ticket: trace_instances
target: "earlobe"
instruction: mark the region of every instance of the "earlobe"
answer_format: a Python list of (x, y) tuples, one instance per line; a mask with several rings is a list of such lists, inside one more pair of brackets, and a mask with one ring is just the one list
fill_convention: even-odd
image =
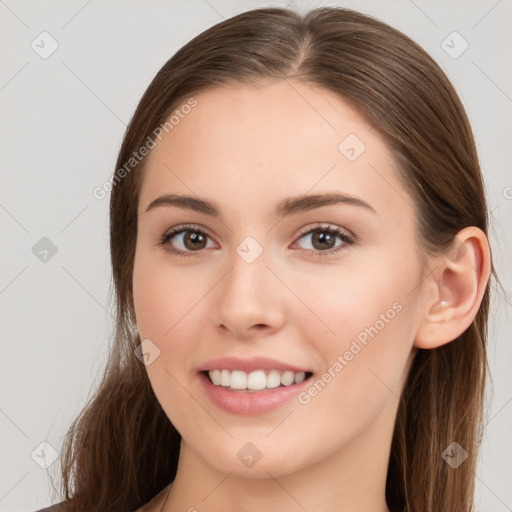
[(456, 339), (471, 325), (478, 311), (489, 279), (491, 263), (489, 244), (486, 235), (478, 227), (466, 227), (457, 234), (449, 251), (437, 257), (432, 263), (436, 268), (433, 286), (433, 292), (425, 300), (425, 311), (416, 335), (414, 345), (419, 348), (430, 349), (438, 347)]

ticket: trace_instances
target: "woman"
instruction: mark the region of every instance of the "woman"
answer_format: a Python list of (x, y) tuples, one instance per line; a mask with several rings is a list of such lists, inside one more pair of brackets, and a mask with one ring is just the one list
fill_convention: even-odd
[(487, 236), (486, 202), (472, 132), (458, 96), (439, 66), (404, 34), (370, 17), (342, 8), (319, 8), (302, 16), (283, 8), (248, 11), (209, 28), (179, 50), (159, 71), (142, 98), (126, 132), (111, 185), (111, 254), (117, 306), (116, 336), (106, 371), (96, 394), (69, 430), (62, 459), (63, 501), (58, 511), (274, 510), (443, 512), (473, 510), (474, 474), (481, 431), (481, 418), (486, 369), (486, 332), (492, 264)]

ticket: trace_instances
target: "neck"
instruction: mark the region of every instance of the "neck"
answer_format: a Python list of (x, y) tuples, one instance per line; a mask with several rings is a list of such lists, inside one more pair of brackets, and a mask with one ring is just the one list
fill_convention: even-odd
[[(209, 463), (195, 450), (182, 440), (179, 463), (173, 489), (164, 508), (164, 512), (172, 510), (200, 510), (204, 512), (221, 512), (275, 510), (297, 511), (312, 510), (326, 512), (389, 512), (385, 499), (385, 488), (393, 423), (387, 425), (385, 413), (357, 438), (353, 439), (337, 451), (320, 458), (306, 467), (293, 472), (280, 471), (280, 463), (270, 464), (256, 478), (238, 473), (234, 470), (224, 472)], [(263, 456), (259, 463), (265, 461)]]

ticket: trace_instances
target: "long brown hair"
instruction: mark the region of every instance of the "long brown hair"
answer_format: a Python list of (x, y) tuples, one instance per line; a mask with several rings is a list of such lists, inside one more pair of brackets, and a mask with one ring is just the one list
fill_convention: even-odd
[[(250, 83), (292, 78), (330, 90), (357, 108), (384, 137), (398, 162), (402, 181), (414, 198), (417, 215), (419, 244), (430, 254), (440, 253), (449, 249), (457, 232), (467, 226), (476, 226), (487, 233), (486, 199), (473, 136), (465, 111), (451, 83), (430, 56), (407, 36), (372, 17), (342, 8), (319, 8), (302, 15), (287, 9), (271, 8), (248, 11), (213, 26), (187, 43), (161, 68), (145, 92), (126, 131), (117, 162), (110, 202), (110, 241), (116, 311), (116, 322), (109, 358), (99, 385), (67, 433), (62, 450), (62, 499), (66, 499), (65, 511), (131, 512), (147, 502), (175, 477), (179, 455), (180, 437), (162, 409), (153, 392), (144, 366), (133, 353), (141, 338), (130, 329), (133, 316), (132, 279), (137, 231), (137, 209), (139, 192), (146, 157), (132, 167), (130, 159), (172, 115), (173, 110), (196, 94), (214, 85)], [(411, 512), (472, 511), (477, 454), (482, 435), (484, 392), (487, 370), (486, 344), (489, 295), (488, 283), (479, 311), (470, 327), (454, 341), (433, 350), (418, 350), (402, 394), (393, 435), (385, 495), (390, 509)], [(440, 455), (454, 441), (468, 453), (468, 459), (455, 470)]]

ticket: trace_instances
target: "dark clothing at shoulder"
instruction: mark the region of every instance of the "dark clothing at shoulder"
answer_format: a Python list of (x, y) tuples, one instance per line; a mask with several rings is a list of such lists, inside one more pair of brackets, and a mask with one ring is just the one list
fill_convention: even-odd
[(61, 512), (62, 508), (60, 503), (48, 507), (37, 511), (35, 512)]

